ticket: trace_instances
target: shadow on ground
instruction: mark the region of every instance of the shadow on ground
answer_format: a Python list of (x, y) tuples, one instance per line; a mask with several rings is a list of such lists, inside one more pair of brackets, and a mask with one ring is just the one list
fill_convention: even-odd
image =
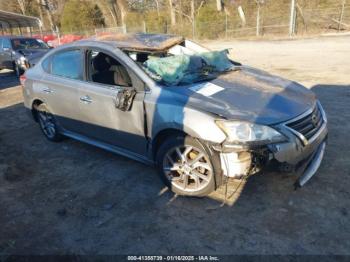
[(294, 191), (293, 186), (296, 177), (274, 173), (251, 177), (244, 186), (237, 192), (241, 192), (232, 206), (219, 207), (221, 202), (206, 198), (201, 199), (176, 197), (168, 191), (160, 195), (163, 186), (154, 169), (139, 163), (69, 139), (57, 144), (46, 141), (35, 123), (29, 119), (21, 103), (0, 109), (0, 211), (0, 254), (155, 254), (177, 253), (183, 254), (349, 254), (350, 225), (349, 220), (349, 180), (350, 160), (348, 156), (350, 135), (349, 108), (350, 86), (318, 85), (312, 88), (321, 101), (329, 117), (330, 130), (329, 141), (325, 158), (317, 175), (302, 190)]
[(8, 88), (17, 86), (20, 84), (19, 80), (11, 70), (0, 70), (0, 90), (2, 90)]

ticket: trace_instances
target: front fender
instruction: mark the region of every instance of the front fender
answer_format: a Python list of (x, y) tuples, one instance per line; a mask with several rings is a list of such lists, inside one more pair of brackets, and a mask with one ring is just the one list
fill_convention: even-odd
[(215, 122), (216, 118), (210, 114), (198, 111), (197, 110), (185, 107), (184, 108), (171, 106), (167, 105), (167, 107), (164, 107), (160, 116), (155, 115), (152, 122), (151, 137), (154, 138), (160, 132), (166, 129), (173, 129), (181, 131), (193, 137), (201, 139), (207, 141), (215, 143), (222, 143), (226, 138), (226, 137), (222, 130), (217, 126)]

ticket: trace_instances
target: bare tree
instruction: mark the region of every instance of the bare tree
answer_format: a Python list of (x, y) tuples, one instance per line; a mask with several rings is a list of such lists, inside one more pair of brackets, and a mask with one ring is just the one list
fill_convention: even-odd
[(22, 13), (23, 14), (25, 15), (26, 11), (25, 13), (25, 0), (17, 0), (18, 6), (19, 6)]
[(218, 11), (220, 12), (223, 11), (223, 5), (222, 0), (216, 0), (217, 10)]
[(160, 11), (159, 0), (155, 0), (157, 12), (158, 18), (160, 15)]
[(114, 5), (114, 1), (106, 0), (99, 0), (101, 1), (97, 1), (96, 3), (101, 10), (105, 19), (107, 20), (107, 24), (115, 26), (118, 26), (117, 16), (116, 11), (113, 6)]
[(43, 28), (45, 31), (46, 29), (44, 21), (43, 10), (43, 9), (42, 5), (41, 0), (36, 0), (38, 5), (38, 10), (41, 22), (42, 22)]
[(40, 18), (42, 21), (43, 23), (43, 10), (44, 8), (47, 17), (49, 21), (50, 27), (52, 31), (55, 31), (55, 26), (53, 16), (51, 8), (50, 10), (49, 0), (37, 0)]
[(115, 25), (118, 26), (118, 23), (115, 11), (113, 7), (112, 5), (112, 7), (109, 5), (107, 5), (107, 8), (110, 13)]
[(171, 25), (174, 26), (176, 25), (176, 17), (175, 8), (173, 0), (169, 0), (169, 5), (170, 15), (171, 21)]
[(238, 7), (239, 18), (240, 17), (243, 28), (244, 27), (246, 26), (246, 18), (245, 13), (242, 6), (240, 4)]
[(126, 25), (126, 17), (128, 10), (128, 4), (126, 0), (115, 0), (116, 5), (118, 9), (120, 17), (121, 25), (124, 26)]

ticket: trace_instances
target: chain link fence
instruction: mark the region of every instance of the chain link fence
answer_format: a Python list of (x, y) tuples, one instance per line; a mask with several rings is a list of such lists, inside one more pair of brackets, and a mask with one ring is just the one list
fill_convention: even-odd
[[(245, 14), (245, 22), (243, 23), (241, 18), (237, 12), (223, 15), (218, 15), (217, 18), (211, 21), (201, 21), (187, 22), (174, 26), (165, 23), (157, 26), (148, 26), (147, 22), (143, 21), (141, 26), (125, 27), (127, 32), (167, 33), (173, 33), (182, 35), (193, 38), (204, 39), (236, 38), (280, 36), (297, 35), (319, 35), (329, 33), (346, 32), (350, 31), (350, 3), (346, 4), (342, 0), (332, 5), (327, 5), (327, 7), (313, 7), (306, 5), (300, 5), (296, 1), (294, 19), (291, 19), (291, 4), (278, 5), (278, 7), (266, 4), (255, 8), (254, 12)], [(291, 26), (293, 26), (293, 32), (291, 32)]]
[(292, 21), (293, 30), (292, 34), (297, 36), (320, 35), (330, 33), (335, 33), (350, 32), (350, 3), (347, 4), (344, 0), (340, 0), (324, 7), (320, 6), (310, 6), (306, 0), (302, 5), (296, 0), (294, 17), (291, 19), (291, 4), (267, 4), (259, 6), (255, 4), (249, 8), (250, 12), (244, 13), (244, 21), (237, 11), (233, 12), (216, 12), (214, 17), (207, 17), (198, 12), (193, 22), (188, 19), (184, 19), (175, 26), (171, 26), (165, 19), (160, 23), (144, 20), (141, 15), (137, 21), (133, 21), (132, 25), (127, 24), (122, 27), (98, 28), (75, 32), (68, 31), (64, 32), (32, 32), (32, 35), (39, 36), (51, 36), (50, 43), (54, 46), (84, 38), (114, 33), (134, 33), (138, 32), (149, 33), (161, 33), (182, 35), (189, 38), (196, 39), (229, 39), (263, 37), (283, 37), (291, 35), (291, 21)]

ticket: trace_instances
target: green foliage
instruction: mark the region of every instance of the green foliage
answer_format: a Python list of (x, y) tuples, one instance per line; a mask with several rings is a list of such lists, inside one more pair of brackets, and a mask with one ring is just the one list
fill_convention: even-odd
[(156, 11), (148, 11), (145, 15), (145, 19), (147, 26), (147, 32), (163, 33), (167, 33), (168, 24), (170, 24), (167, 20), (167, 13), (162, 12), (158, 17), (158, 15)]
[(158, 15), (157, 11), (153, 10), (144, 13), (132, 12), (128, 12), (126, 19), (126, 25), (130, 30), (127, 31), (136, 31), (134, 30), (143, 31), (144, 29), (144, 21), (146, 24), (146, 30), (147, 32), (158, 33), (167, 33), (167, 28), (169, 23), (167, 20), (167, 14), (166, 12), (162, 12)]
[(102, 11), (100, 9), (96, 3), (91, 10), (90, 14), (89, 14), (92, 19), (92, 24), (96, 27), (101, 26), (99, 27), (105, 26), (105, 23)]
[(144, 15), (140, 13), (136, 12), (128, 12), (127, 16), (125, 21), (127, 28), (142, 28), (143, 25)]
[(196, 17), (196, 37), (203, 38), (214, 39), (224, 35), (225, 33), (225, 13), (223, 12), (219, 12), (214, 8), (210, 5), (204, 5), (200, 10), (197, 16)]
[(95, 5), (88, 1), (80, 0), (69, 0), (65, 5), (60, 22), (61, 22), (61, 27), (62, 31), (67, 32), (77, 32), (103, 26), (105, 25), (104, 19), (101, 11), (95, 3)]

